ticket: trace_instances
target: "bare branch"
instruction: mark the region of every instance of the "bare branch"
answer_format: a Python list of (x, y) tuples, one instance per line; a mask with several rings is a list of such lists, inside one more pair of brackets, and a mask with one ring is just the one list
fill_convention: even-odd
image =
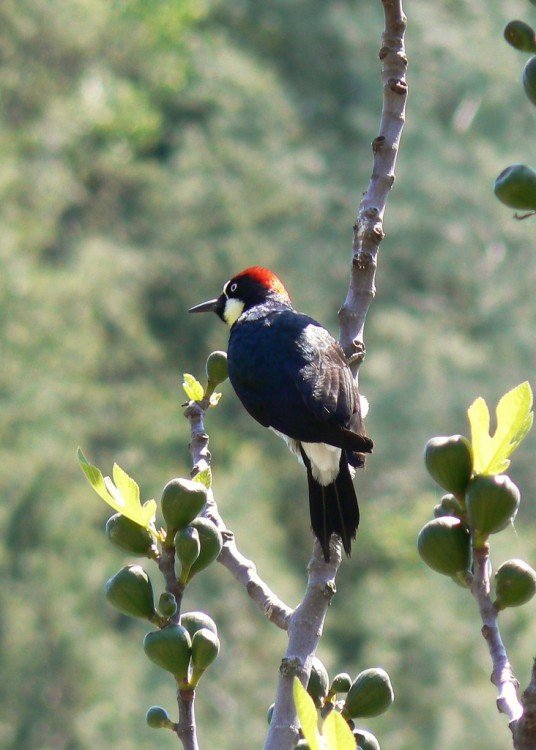
[(515, 750), (533, 750), (536, 745), (536, 660), (534, 660), (532, 670), (531, 680), (522, 697), (521, 701), (523, 708), (523, 714), (520, 719), (510, 725), (513, 735)]
[(195, 690), (179, 690), (177, 694), (177, 698), (179, 710), (179, 720), (175, 730), (177, 735), (183, 746), (183, 750), (199, 750), (196, 732), (195, 711), (194, 712)]
[(289, 628), (289, 640), (287, 650), (280, 667), (280, 673), (274, 709), (269, 731), (264, 750), (280, 750), (294, 747), (298, 739), (298, 728), (292, 690), (293, 677), (297, 676), (305, 687), (310, 675), (312, 660), (322, 634), (325, 617), (331, 600), (335, 593), (335, 576), (341, 561), (341, 544), (337, 543), (330, 546), (330, 563), (325, 563), (319, 543), (315, 540), (313, 555), (309, 564), (307, 589), (303, 600), (291, 617)]
[(373, 169), (368, 188), (360, 204), (354, 230), (352, 250), (352, 269), (347, 297), (339, 312), (340, 332), (340, 342), (348, 358), (355, 376), (365, 355), (364, 339), (364, 325), (369, 306), (375, 295), (375, 278), (379, 245), (384, 236), (383, 220), (388, 194), (394, 182), (396, 162), (400, 140), (405, 120), (405, 110), (407, 95), (406, 71), (407, 65), (404, 43), (406, 21), (401, 0), (382, 0), (385, 18), (385, 26), (379, 55), (382, 65), (383, 102), (379, 133), (372, 143), (373, 156)]
[[(222, 565), (228, 569), (235, 578), (246, 590), (251, 599), (255, 602), (267, 619), (283, 630), (287, 630), (292, 613), (292, 609), (282, 601), (276, 595), (257, 573), (254, 563), (241, 554), (236, 545), (233, 532), (228, 530), (220, 514), (212, 492), (209, 490), (204, 515), (214, 522), (222, 533), (224, 544), (218, 560)], [(189, 420), (191, 432), (190, 450), (193, 464), (191, 475), (195, 476), (210, 466), (209, 437), (205, 429), (204, 419), (206, 411), (209, 405), (205, 402), (190, 402), (185, 410), (185, 417)]]
[(489, 573), (490, 566), (489, 553), (489, 545), (485, 543), (484, 547), (473, 547), (473, 578), (471, 590), (478, 604), (483, 625), (482, 634), (488, 645), (493, 667), (491, 680), (498, 688), (497, 706), (499, 711), (507, 715), (510, 722), (516, 721), (522, 714), (523, 709), (518, 698), (519, 683), (515, 677), (507, 656), (506, 650), (502, 641), (497, 621), (498, 612), (491, 601)]

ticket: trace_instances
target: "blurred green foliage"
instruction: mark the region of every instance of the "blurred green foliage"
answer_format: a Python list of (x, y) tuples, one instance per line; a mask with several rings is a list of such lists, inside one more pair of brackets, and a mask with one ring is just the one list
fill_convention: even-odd
[[(180, 409), (182, 372), (201, 375), (207, 353), (225, 347), (227, 332), (217, 321), (187, 317), (188, 306), (217, 294), (226, 278), (246, 265), (261, 263), (281, 274), (297, 306), (336, 330), (336, 312), (346, 292), (352, 221), (371, 169), (370, 142), (377, 133), (381, 100), (377, 54), (382, 26), (381, 4), (312, 0), (5, 0), (0, 7), (0, 164), (1, 445), (0, 747), (13, 750), (149, 749), (156, 741), (143, 716), (157, 702), (176, 715), (172, 684), (143, 658), (141, 644), (146, 627), (112, 611), (104, 599), (103, 582), (126, 562), (103, 536), (107, 510), (93, 497), (75, 462), (76, 444), (81, 444), (92, 462), (110, 470), (114, 459), (139, 481), (144, 500), (158, 495), (169, 478), (188, 473), (188, 431)], [(352, 560), (343, 564), (320, 652), (332, 675), (380, 663), (391, 675), (398, 699), (387, 716), (371, 721), (371, 727), (388, 750), (441, 750), (448, 747), (497, 750), (508, 744), (508, 729), (496, 710), (487, 654), (470, 597), (418, 563), (415, 537), (437, 501), (421, 462), (422, 445), (432, 434), (466, 432), (465, 407), (479, 394), (490, 401), (534, 373), (536, 262), (531, 228), (516, 223), (496, 202), (490, 185), (504, 164), (519, 161), (520, 135), (534, 128), (533, 110), (511, 74), (514, 53), (500, 37), (519, 4), (480, 0), (414, 1), (409, 11), (410, 101), (395, 187), (391, 196), (378, 275), (378, 293), (367, 322), (368, 355), (360, 380), (372, 406), (367, 428), (378, 446), (358, 484), (363, 518)], [(215, 489), (225, 518), (272, 587), (293, 605), (300, 599), (311, 543), (303, 473), (277, 439), (251, 422), (226, 384), (222, 403), (209, 418)], [(235, 748), (261, 744), (286, 637), (264, 621), (223, 569), (213, 566), (191, 584), (186, 609), (207, 609), (218, 623), (223, 649), (198, 698), (199, 736), (204, 747)], [(535, 562), (532, 434), (517, 454), (511, 472), (525, 494), (514, 533), (500, 535), (496, 563), (513, 556)], [(501, 616), (511, 659), (522, 684), (528, 680), (536, 614), (534, 604)], [(156, 740), (163, 749), (178, 746), (164, 732)]]

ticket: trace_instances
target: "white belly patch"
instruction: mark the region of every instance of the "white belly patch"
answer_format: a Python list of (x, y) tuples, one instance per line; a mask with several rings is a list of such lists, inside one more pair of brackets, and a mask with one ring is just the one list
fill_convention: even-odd
[(331, 484), (336, 478), (339, 472), (339, 466), (341, 454), (341, 449), (333, 446), (321, 443), (304, 443), (302, 445), (304, 451), (311, 463), (313, 478), (323, 486)]
[(300, 444), (311, 463), (311, 468), (314, 479), (323, 486), (327, 486), (333, 482), (339, 473), (339, 467), (341, 452), (342, 449), (322, 443), (312, 443), (300, 442), (290, 438), (274, 428), (269, 428), (285, 441), (291, 452), (295, 454), (302, 465), (303, 463), (300, 451)]

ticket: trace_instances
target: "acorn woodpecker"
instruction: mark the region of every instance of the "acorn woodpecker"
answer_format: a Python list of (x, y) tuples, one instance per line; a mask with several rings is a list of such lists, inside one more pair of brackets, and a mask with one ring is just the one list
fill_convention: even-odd
[(322, 548), (325, 560), (329, 562), (331, 534), (338, 534), (348, 557), (359, 523), (359, 510), (350, 467), (364, 466), (364, 454), (372, 451), (373, 443), (364, 433), (361, 401), (356, 384), (339, 343), (315, 320), (294, 310), (287, 292), (275, 274), (263, 267), (250, 267), (226, 282), (219, 297), (192, 307), (189, 312), (214, 312), (231, 327), (228, 351), (229, 378), (238, 397), (250, 415), (262, 425), (271, 428), (286, 440), (289, 447), (303, 462), (307, 470), (311, 526)]

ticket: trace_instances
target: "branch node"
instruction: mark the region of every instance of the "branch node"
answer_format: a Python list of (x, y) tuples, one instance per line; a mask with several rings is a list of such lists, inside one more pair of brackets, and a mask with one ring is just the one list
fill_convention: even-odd
[(390, 78), (387, 83), (390, 90), (394, 93), (400, 95), (407, 95), (407, 84), (405, 80), (402, 79)]
[(301, 661), (298, 657), (284, 657), (281, 662), (279, 669), (279, 671), (282, 675), (291, 676), (297, 676), (303, 671), (304, 667)]
[(350, 367), (353, 364), (357, 363), (361, 364), (365, 358), (366, 354), (366, 349), (363, 341), (357, 338), (354, 338), (351, 343), (351, 348), (352, 348), (350, 352), (346, 352), (347, 362)]
[(385, 136), (381, 135), (375, 138), (372, 143), (372, 150), (374, 154), (380, 152), (382, 148), (385, 144), (386, 139)]
[(328, 580), (325, 584), (322, 591), (323, 595), (330, 601), (336, 593), (336, 586), (334, 580)]
[(373, 264), (373, 257), (371, 253), (363, 251), (358, 251), (354, 256), (352, 260), (352, 265), (356, 270), (361, 271), (365, 270)]

